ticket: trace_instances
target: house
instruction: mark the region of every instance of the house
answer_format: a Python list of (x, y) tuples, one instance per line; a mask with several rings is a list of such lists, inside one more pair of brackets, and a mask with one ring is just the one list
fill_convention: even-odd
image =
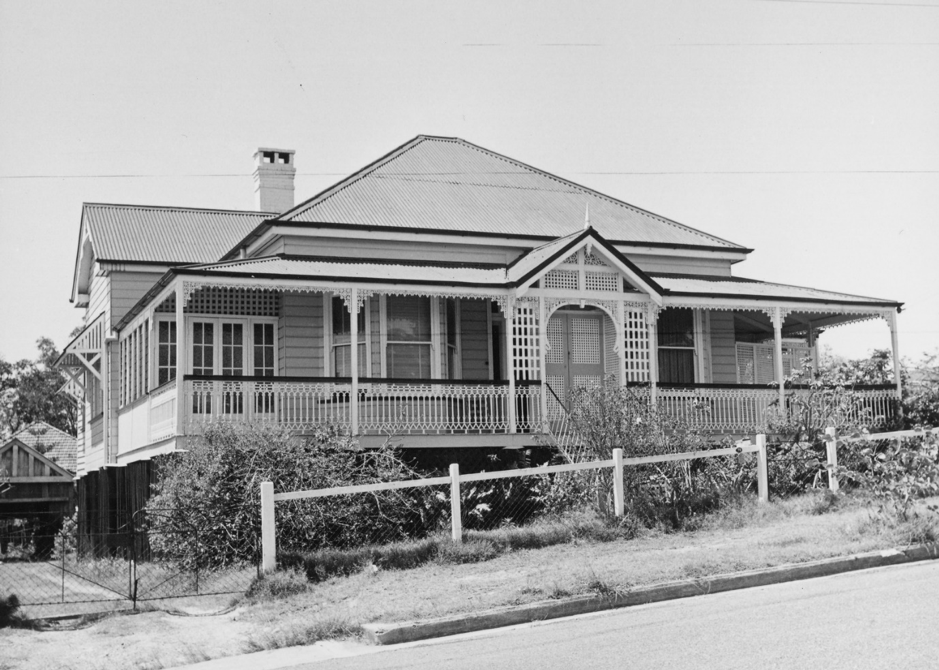
[(11, 536), (15, 529), (36, 540), (35, 552), (40, 555), (46, 555), (51, 551), (53, 539), (63, 520), (74, 512), (76, 500), (74, 479), (76, 467), (76, 441), (74, 437), (40, 420), (21, 429), (0, 445), (0, 554), (6, 553)]
[[(740, 434), (760, 429), (769, 407), (783, 399), (783, 379), (816, 353), (817, 337), (827, 328), (855, 321), (884, 318), (897, 351), (896, 315), (901, 302), (742, 278), (732, 271), (753, 250), (657, 215), (457, 138), (418, 136), (328, 189), (294, 207), (292, 151), (262, 147), (255, 155), (256, 212), (98, 204), (83, 205), (71, 300), (85, 312), (85, 326), (60, 358), (81, 408), (78, 460), (80, 495), (103, 502), (118, 489), (139, 490), (152, 478), (152, 459), (176, 450), (208, 421), (277, 421), (301, 432), (318, 421), (340, 423), (369, 446), (395, 432), (409, 448), (527, 447), (552, 430), (572, 387), (609, 380), (636, 385), (665, 411), (688, 415), (704, 430)], [(885, 416), (900, 386), (862, 389), (875, 415)], [(711, 410), (690, 414), (690, 406), (703, 403)]]

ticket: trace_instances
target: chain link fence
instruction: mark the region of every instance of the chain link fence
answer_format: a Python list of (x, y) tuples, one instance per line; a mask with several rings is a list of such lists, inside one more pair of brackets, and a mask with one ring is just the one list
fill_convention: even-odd
[(259, 551), (235, 561), (202, 555), (202, 560), (194, 561), (180, 548), (186, 548), (198, 555), (203, 544), (200, 534), (193, 529), (173, 522), (172, 510), (159, 510), (146, 514), (139, 512), (124, 519), (107, 519), (108, 525), (86, 521), (97, 517), (92, 509), (65, 518), (59, 513), (0, 513), (0, 598), (14, 595), (29, 612), (43, 615), (130, 608), (147, 601), (197, 598), (216, 595), (232, 595), (244, 593), (258, 574)]

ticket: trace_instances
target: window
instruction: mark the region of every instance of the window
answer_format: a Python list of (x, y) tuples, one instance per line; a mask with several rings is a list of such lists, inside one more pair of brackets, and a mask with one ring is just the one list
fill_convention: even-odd
[(388, 376), (394, 378), (417, 379), (431, 379), (431, 319), (430, 298), (411, 296), (388, 296), (387, 301), (387, 343), (386, 356)]
[(660, 382), (669, 383), (685, 383), (690, 384), (695, 382), (695, 358), (694, 313), (691, 309), (669, 308), (661, 312), (658, 319), (658, 377)]
[(254, 368), (253, 373), (256, 376), (274, 376), (275, 362), (274, 324), (270, 323), (255, 323), (253, 327), (253, 349), (253, 364)]
[[(332, 322), (332, 368), (334, 377), (348, 377), (352, 376), (351, 363), (351, 314), (340, 297), (333, 297), (331, 302)], [(357, 315), (358, 369), (359, 376), (368, 376), (366, 337), (366, 318), (367, 311), (364, 304)]]
[(176, 378), (177, 363), (176, 358), (176, 325), (175, 321), (162, 320), (157, 322), (157, 385), (160, 386)]
[(192, 326), (192, 353), (191, 372), (195, 375), (214, 375), (215, 324), (211, 322), (193, 321)]

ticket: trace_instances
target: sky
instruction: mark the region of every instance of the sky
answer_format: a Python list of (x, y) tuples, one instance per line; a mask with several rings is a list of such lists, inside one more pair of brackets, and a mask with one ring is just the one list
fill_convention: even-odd
[[(253, 210), (252, 154), (260, 145), (296, 149), (298, 203), (419, 134), (457, 136), (693, 227), (755, 249), (733, 272), (740, 276), (902, 301), (898, 322), (901, 355), (915, 359), (939, 345), (939, 0), (619, 0), (608, 2), (283, 1), (271, 2), (36, 2), (0, 1), (0, 358), (35, 358), (37, 337), (50, 336), (61, 348), (81, 316), (69, 302), (82, 201)], [(819, 340), (840, 355), (857, 357), (891, 345), (887, 325), (881, 320), (830, 329)]]

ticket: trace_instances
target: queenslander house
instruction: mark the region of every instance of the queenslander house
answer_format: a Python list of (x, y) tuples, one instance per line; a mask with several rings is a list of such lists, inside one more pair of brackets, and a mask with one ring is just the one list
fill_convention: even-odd
[[(581, 186), (457, 138), (419, 136), (306, 201), (294, 205), (294, 151), (261, 147), (254, 155), (257, 212), (88, 203), (83, 206), (70, 301), (84, 311), (84, 329), (66, 348), (58, 364), (67, 371), (80, 411), (77, 458), (80, 504), (90, 509), (139, 507), (157, 457), (180, 448), (209, 421), (271, 421), (301, 432), (322, 421), (340, 424), (368, 447), (395, 433), (405, 448), (526, 448), (550, 440), (566, 412), (571, 388), (602, 382), (636, 386), (663, 411), (683, 416), (703, 430), (730, 435), (763, 429), (768, 411), (785, 403), (783, 380), (817, 355), (817, 337), (827, 327), (874, 318), (886, 320), (896, 358), (899, 302), (739, 277), (732, 271), (752, 250)], [(886, 416), (900, 390), (898, 386), (860, 388), (875, 416)]]

